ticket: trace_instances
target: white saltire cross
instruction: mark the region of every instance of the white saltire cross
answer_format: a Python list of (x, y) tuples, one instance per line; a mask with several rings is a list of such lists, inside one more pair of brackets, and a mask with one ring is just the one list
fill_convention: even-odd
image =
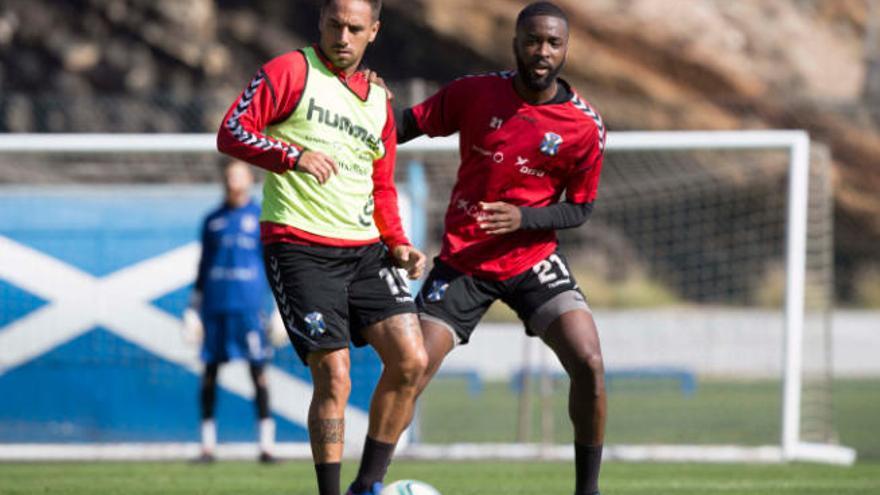
[[(49, 302), (41, 308), (7, 325), (0, 333), (0, 377), (6, 371), (29, 361), (99, 325), (122, 338), (164, 359), (179, 365), (195, 374), (200, 373), (201, 367), (194, 352), (183, 343), (180, 332), (181, 324), (179, 320), (153, 306), (151, 301), (193, 281), (200, 251), (199, 243), (194, 242), (98, 278), (34, 249), (0, 235), (0, 277)], [(307, 425), (311, 385), (273, 366), (266, 367), (273, 396), (272, 408), (279, 415), (299, 425)], [(219, 386), (241, 397), (251, 400), (254, 391), (245, 366), (233, 366), (219, 376)], [(367, 432), (368, 415), (359, 409), (348, 407), (346, 411), (346, 434), (355, 445), (361, 443)]]

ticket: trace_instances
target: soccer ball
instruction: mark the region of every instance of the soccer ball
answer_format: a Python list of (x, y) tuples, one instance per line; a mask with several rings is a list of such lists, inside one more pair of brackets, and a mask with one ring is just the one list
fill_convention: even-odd
[(399, 480), (387, 486), (386, 485), (379, 495), (441, 495), (439, 491), (424, 482), (412, 480)]

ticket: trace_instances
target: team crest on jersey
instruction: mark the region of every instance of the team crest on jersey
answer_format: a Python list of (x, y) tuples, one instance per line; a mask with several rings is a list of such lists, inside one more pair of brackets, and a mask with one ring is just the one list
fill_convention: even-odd
[(241, 220), (241, 227), (242, 231), (249, 233), (256, 231), (258, 227), (258, 221), (256, 216), (252, 215), (244, 215)]
[(427, 297), (428, 301), (433, 302), (438, 302), (443, 299), (448, 288), (449, 283), (443, 280), (434, 280), (429, 291), (428, 292)]
[(563, 138), (558, 134), (551, 132), (547, 132), (544, 136), (543, 140), (540, 146), (540, 151), (547, 156), (554, 157), (558, 154), (560, 146), (563, 142)]
[(323, 315), (319, 312), (312, 312), (305, 315), (304, 319), (306, 324), (306, 328), (309, 334), (313, 339), (324, 334), (326, 330), (326, 326)]

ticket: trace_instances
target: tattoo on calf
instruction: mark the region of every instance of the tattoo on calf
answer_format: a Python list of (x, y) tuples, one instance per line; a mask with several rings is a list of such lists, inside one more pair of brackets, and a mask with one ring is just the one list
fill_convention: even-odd
[(309, 419), (309, 429), (310, 439), (312, 444), (342, 444), (344, 441), (344, 419)]

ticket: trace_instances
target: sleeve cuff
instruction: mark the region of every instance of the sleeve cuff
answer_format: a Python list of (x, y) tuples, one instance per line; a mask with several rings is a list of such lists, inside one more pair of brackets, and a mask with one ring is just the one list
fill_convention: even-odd
[(396, 237), (387, 238), (383, 237), (382, 240), (386, 245), (389, 249), (393, 249), (399, 246), (412, 246), (412, 243), (404, 236), (399, 237), (395, 236)]
[(292, 160), (288, 159), (290, 163), (289, 170), (293, 171), (297, 171), (299, 167), (299, 163), (302, 156), (307, 150), (305, 148), (301, 148), (297, 146), (292, 146), (297, 152), (296, 156)]

